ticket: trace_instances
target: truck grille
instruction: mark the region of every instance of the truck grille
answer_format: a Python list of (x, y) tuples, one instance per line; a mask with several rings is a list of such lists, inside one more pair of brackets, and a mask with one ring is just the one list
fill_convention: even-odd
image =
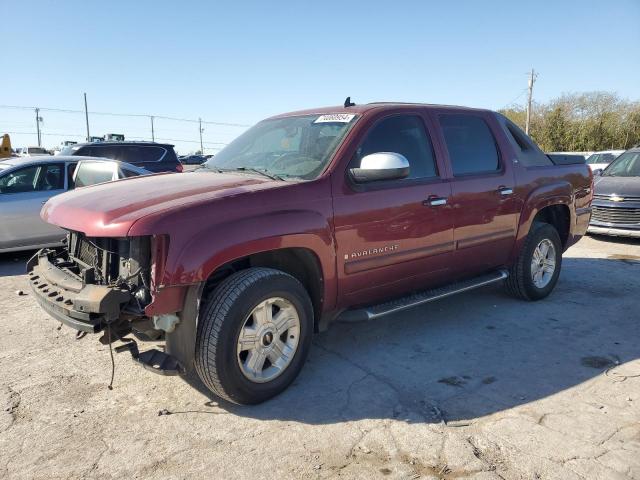
[(102, 255), (103, 250), (94, 245), (83, 236), (80, 234), (72, 232), (69, 238), (69, 251), (72, 257), (78, 260), (89, 267), (96, 267), (101, 265)]
[(99, 265), (99, 249), (84, 239), (79, 237), (78, 241), (77, 252), (77, 258), (84, 263), (90, 266), (95, 266)]
[(616, 224), (640, 224), (640, 208), (625, 208), (615, 207), (593, 206), (592, 211), (592, 219), (598, 222)]
[[(617, 200), (620, 202), (640, 202), (640, 196), (635, 196), (615, 195), (617, 197), (622, 198), (622, 200)], [(593, 200), (598, 200), (611, 201), (611, 197), (614, 196), (614, 195), (595, 194), (593, 198), (595, 199)]]

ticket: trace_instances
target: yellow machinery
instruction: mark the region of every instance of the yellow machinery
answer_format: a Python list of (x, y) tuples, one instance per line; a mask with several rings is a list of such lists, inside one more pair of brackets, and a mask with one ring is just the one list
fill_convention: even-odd
[(8, 158), (12, 156), (12, 152), (10, 138), (8, 134), (4, 134), (1, 138), (0, 149), (0, 159), (4, 158)]

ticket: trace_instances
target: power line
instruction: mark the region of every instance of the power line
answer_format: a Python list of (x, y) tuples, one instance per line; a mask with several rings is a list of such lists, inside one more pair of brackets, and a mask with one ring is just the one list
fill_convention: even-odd
[[(113, 116), (122, 117), (129, 117), (148, 118), (153, 117), (156, 119), (161, 119), (194, 123), (200, 123), (199, 119), (182, 118), (162, 115), (123, 113), (109, 112), (89, 111), (86, 113), (93, 115)], [(36, 107), (9, 105), (0, 105), (0, 108), (8, 109), (29, 110), (33, 110), (37, 108), (42, 111), (64, 113), (85, 114), (84, 110), (65, 109), (48, 107)], [(233, 123), (201, 120), (201, 123), (210, 125), (234, 127), (246, 128), (252, 126), (248, 124)]]
[[(86, 136), (81, 134), (63, 133), (47, 133), (41, 132), (41, 135), (51, 136), (55, 136), (76, 137), (83, 138)], [(156, 140), (174, 142), (195, 143), (199, 144), (201, 142), (198, 140), (177, 139), (167, 138), (162, 138), (156, 137)], [(7, 131), (3, 133), (18, 135), (33, 135), (37, 133), (32, 131)], [(229, 144), (220, 142), (210, 142), (204, 141), (201, 143), (208, 145), (214, 145), (225, 146)], [(135, 139), (144, 139), (149, 137), (139, 136), (128, 136), (128, 138)]]
[(509, 106), (511, 105), (524, 95), (527, 92), (528, 88), (524, 88), (518, 95), (511, 100), (505, 104), (505, 106)]

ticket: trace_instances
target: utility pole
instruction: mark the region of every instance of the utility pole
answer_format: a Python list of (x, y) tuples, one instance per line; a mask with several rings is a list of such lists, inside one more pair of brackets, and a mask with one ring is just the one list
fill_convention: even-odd
[(85, 141), (90, 142), (89, 120), (88, 117), (87, 100), (87, 96), (85, 91), (84, 96), (85, 115), (86, 125), (87, 137)]
[(37, 135), (37, 141), (38, 147), (41, 147), (41, 140), (40, 123), (42, 120), (39, 114), (39, 108), (35, 108), (36, 117)]
[(154, 125), (154, 116), (150, 116), (151, 127), (152, 141), (155, 142)]
[(526, 112), (526, 119), (525, 132), (528, 136), (530, 128), (530, 121), (532, 102), (532, 98), (533, 86), (537, 76), (533, 68), (530, 73), (530, 77), (528, 83), (528, 100)]
[(202, 121), (200, 117), (199, 120), (199, 128), (200, 140), (201, 152), (200, 150), (201, 155), (204, 155), (203, 143), (202, 136), (203, 131), (202, 126)]

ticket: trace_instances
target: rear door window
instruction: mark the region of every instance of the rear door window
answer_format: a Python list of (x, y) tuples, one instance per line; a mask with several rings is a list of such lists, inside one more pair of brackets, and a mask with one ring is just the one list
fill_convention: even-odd
[(93, 156), (118, 160), (122, 160), (123, 147), (118, 147), (114, 145), (95, 145), (90, 147), (86, 147), (90, 153), (84, 153), (84, 148), (81, 155)]
[(445, 140), (453, 172), (455, 176), (497, 172), (499, 168), (499, 156), (495, 140), (485, 120), (479, 116), (464, 114), (441, 114), (439, 120)]
[(60, 163), (48, 164), (41, 167), (37, 183), (37, 189), (42, 191), (59, 190), (64, 189), (64, 164)]
[(113, 180), (114, 172), (116, 164), (112, 162), (88, 161), (84, 161), (77, 164), (75, 176), (75, 187), (82, 187), (110, 181)]
[(165, 155), (165, 149), (157, 146), (126, 146), (123, 150), (120, 160), (129, 163), (136, 164), (134, 163), (157, 162)]

